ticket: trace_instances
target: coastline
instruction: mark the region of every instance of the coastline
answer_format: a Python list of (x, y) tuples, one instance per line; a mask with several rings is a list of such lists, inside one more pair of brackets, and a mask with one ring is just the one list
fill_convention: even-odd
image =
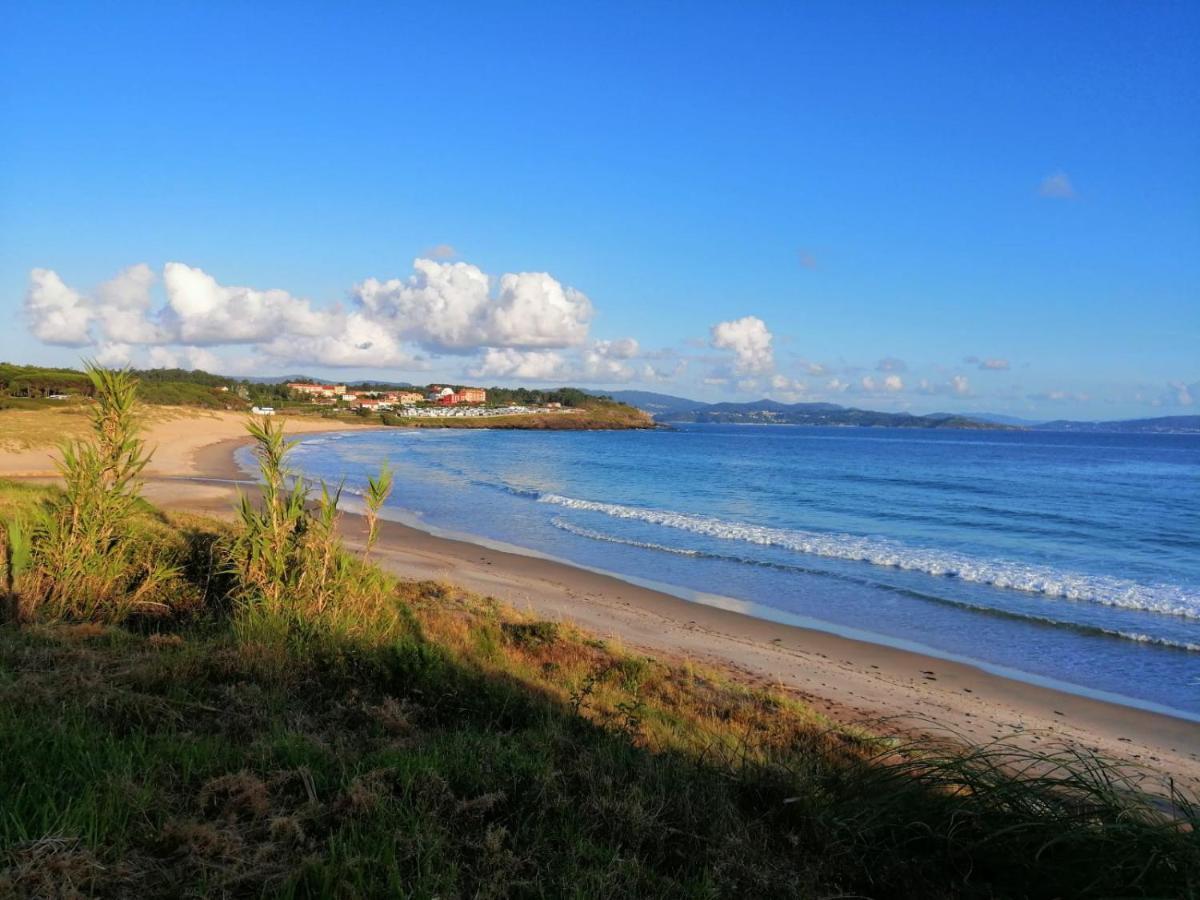
[[(451, 536), (439, 536), (393, 520), (382, 520), (373, 560), (402, 577), (449, 581), (545, 619), (569, 621), (597, 635), (659, 657), (686, 658), (725, 669), (745, 682), (791, 692), (834, 720), (850, 724), (886, 720), (889, 726), (913, 733), (953, 736), (978, 743), (1001, 739), (1044, 749), (1059, 744), (1076, 746), (1200, 787), (1200, 725), (1184, 718), (1099, 699), (991, 672), (973, 664), (791, 624), (779, 623), (718, 606), (723, 597), (701, 603), (569, 563)], [(249, 439), (222, 436), (186, 441), (187, 462), (168, 475), (162, 464), (147, 478), (146, 497), (161, 507), (229, 517), (236, 483), (245, 479), (233, 456)], [(341, 521), (348, 546), (359, 546), (365, 529), (361, 516), (347, 512)]]

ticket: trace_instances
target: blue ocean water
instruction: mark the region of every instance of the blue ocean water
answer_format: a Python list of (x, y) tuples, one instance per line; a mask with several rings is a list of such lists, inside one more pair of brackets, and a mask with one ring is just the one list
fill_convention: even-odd
[(294, 463), (307, 474), (358, 489), (386, 458), (398, 472), (392, 504), (430, 526), (505, 542), (576, 563), (668, 587), (689, 598), (700, 592), (750, 602), (758, 615), (872, 636), (1078, 688), (1118, 695), (1132, 703), (1200, 715), (1200, 437), (1168, 435), (1075, 434), (698, 425), (653, 432), (532, 432), (473, 430), (387, 430), (311, 437), (298, 446)]

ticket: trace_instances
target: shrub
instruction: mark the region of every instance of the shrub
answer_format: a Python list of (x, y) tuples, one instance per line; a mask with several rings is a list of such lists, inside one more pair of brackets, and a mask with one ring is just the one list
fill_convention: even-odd
[(107, 370), (91, 363), (85, 367), (97, 400), (90, 413), (92, 436), (61, 443), (59, 467), (65, 488), (31, 511), (28, 520), (15, 519), (6, 525), (6, 578), (9, 583), (9, 613), (17, 618), (81, 621), (121, 621), (133, 610), (170, 609), (165, 586), (179, 574), (160, 552), (163, 535), (146, 528), (147, 508), (140, 499), (141, 473), (148, 460), (137, 417), (137, 382), (127, 370)]

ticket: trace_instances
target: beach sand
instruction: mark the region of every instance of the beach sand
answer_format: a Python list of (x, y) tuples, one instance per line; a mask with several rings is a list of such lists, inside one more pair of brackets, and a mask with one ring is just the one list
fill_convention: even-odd
[[(838, 722), (868, 724), (879, 721), (913, 734), (955, 735), (973, 743), (1001, 739), (1036, 748), (1065, 743), (1175, 778), (1182, 785), (1200, 790), (1200, 724), (1007, 678), (967, 664), (815, 630), (770, 622), (729, 609), (692, 601), (558, 561), (431, 534), (396, 522), (384, 522), (373, 558), (401, 577), (443, 580), (498, 599), (539, 617), (571, 622), (595, 634), (660, 658), (689, 659), (727, 670), (745, 682), (791, 692)], [(218, 414), (155, 424), (147, 438), (157, 446), (153, 468), (147, 471), (146, 497), (160, 507), (230, 517), (237, 481), (246, 477), (234, 463), (234, 449), (246, 443), (243, 415)], [(0, 454), (0, 477), (53, 473), (48, 452), (28, 451), (22, 454)], [(347, 430), (346, 424), (294, 418), (287, 423), (290, 432)], [(360, 516), (345, 514), (341, 527), (349, 547), (360, 546), (365, 528)]]

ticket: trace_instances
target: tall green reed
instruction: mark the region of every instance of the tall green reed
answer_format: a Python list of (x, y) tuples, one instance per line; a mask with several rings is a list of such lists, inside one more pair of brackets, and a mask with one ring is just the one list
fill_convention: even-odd
[[(143, 530), (135, 527), (135, 518), (144, 507), (140, 498), (142, 472), (151, 457), (142, 439), (137, 404), (137, 379), (127, 370), (109, 370), (89, 361), (84, 368), (94, 388), (95, 402), (90, 412), (91, 436), (61, 443), (57, 465), (64, 483), (63, 492), (32, 516), (32, 521), (7, 525), (8, 544), (28, 530), (28, 548), (15, 558), (9, 549), (6, 578), (11, 582), (9, 590), (17, 598), (9, 606), (17, 618), (90, 621), (118, 621), (138, 607), (165, 605), (158, 602), (158, 591), (177, 574), (177, 568), (163, 560)], [(22, 562), (20, 573), (13, 565), (13, 559)], [(19, 593), (15, 576), (21, 574)]]
[(394, 473), (385, 461), (378, 475), (368, 478), (368, 484), (365, 498), (366, 504), (366, 518), (368, 531), (364, 553), (364, 558), (368, 557), (372, 548), (378, 538), (378, 527), (379, 513), (381, 508), (392, 491), (394, 479)]
[(238, 599), (245, 623), (252, 621), (273, 628), (281, 625), (290, 630), (320, 623), (345, 628), (373, 623), (375, 617), (358, 614), (365, 603), (376, 603), (389, 583), (385, 575), (347, 554), (337, 533), (342, 485), (333, 488), (322, 482), (316, 495), (311, 484), (289, 467), (288, 457), (296, 442), (285, 439), (283, 425), (265, 417), (247, 422), (247, 430), (252, 437), (260, 475), (260, 497), (255, 499), (245, 494), (240, 495), (237, 510), (239, 528), (230, 550), (231, 568), (238, 579)]

